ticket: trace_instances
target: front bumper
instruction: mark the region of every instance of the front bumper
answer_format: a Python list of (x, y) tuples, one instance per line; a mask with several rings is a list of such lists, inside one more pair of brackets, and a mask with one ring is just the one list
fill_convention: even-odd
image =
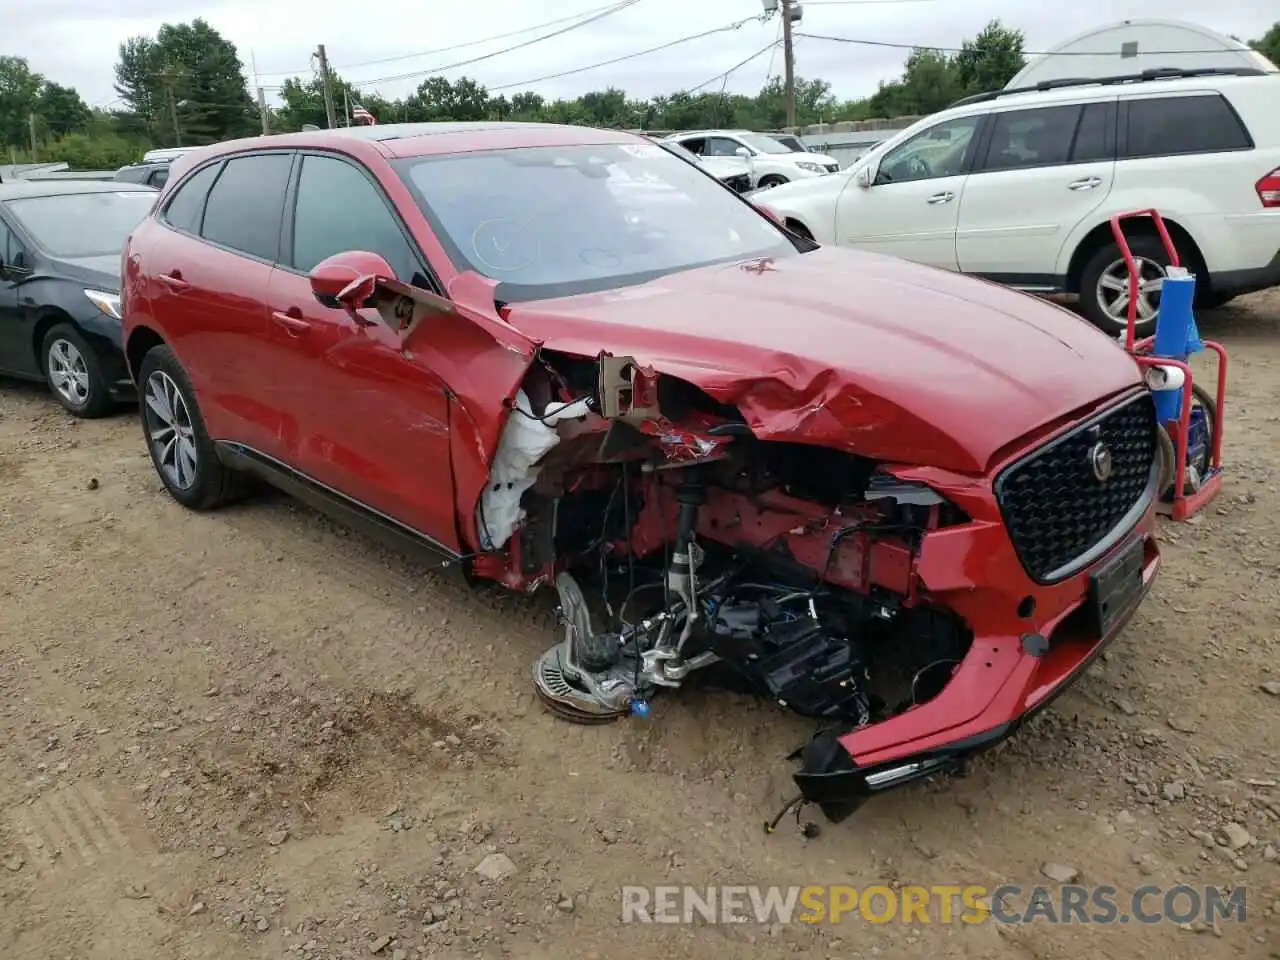
[[(793, 778), (805, 800), (817, 804), (830, 820), (842, 820), (874, 794), (962, 766), (967, 758), (1008, 738), (1026, 721), (1072, 685), (1119, 634), (1152, 587), (1160, 565), (1153, 500), (1131, 533), (1087, 569), (1050, 586), (1035, 585), (1022, 569), (1002, 528), (979, 522), (929, 535), (918, 571), (931, 601), (951, 608), (973, 627), (974, 643), (947, 686), (935, 698), (884, 721), (847, 732), (823, 730), (799, 753), (802, 765)], [(968, 508), (985, 498), (975, 495)]]

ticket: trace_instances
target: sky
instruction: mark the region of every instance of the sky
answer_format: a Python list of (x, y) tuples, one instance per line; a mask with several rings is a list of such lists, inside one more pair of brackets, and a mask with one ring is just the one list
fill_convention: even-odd
[[(568, 26), (566, 22), (500, 39), (491, 38), (606, 7), (610, 0), (278, 0), (258, 4), (222, 0), (3, 0), (4, 28), (0, 33), (0, 54), (22, 56), (45, 78), (76, 88), (91, 106), (120, 106), (113, 84), (119, 44), (133, 35), (152, 35), (162, 24), (202, 17), (237, 46), (251, 86), (266, 86), (268, 99), (288, 75), (311, 75), (311, 53), (323, 42), (332, 65), (344, 78), (389, 98), (402, 97), (442, 67), (489, 54)], [(526, 85), (525, 81), (619, 57), (761, 14), (763, 0), (638, 0), (632, 6), (549, 40), (443, 72), (448, 77), (470, 76), (490, 88), (519, 83), (508, 94), (530, 87), (548, 98), (569, 97), (614, 85), (638, 99), (704, 84), (776, 40), (780, 25), (778, 16), (620, 63)], [(994, 18), (1025, 32), (1028, 51), (1044, 50), (1078, 32), (1121, 19), (1162, 18), (1186, 20), (1249, 40), (1264, 35), (1278, 11), (1254, 0), (1077, 0), (1047, 3), (1033, 0), (813, 0), (804, 6), (800, 31), (895, 44), (956, 47)], [(797, 76), (827, 80), (840, 100), (864, 96), (900, 74), (906, 50), (800, 38), (795, 47)], [(776, 50), (760, 56), (704, 89), (755, 94), (769, 76), (782, 73), (782, 53)]]

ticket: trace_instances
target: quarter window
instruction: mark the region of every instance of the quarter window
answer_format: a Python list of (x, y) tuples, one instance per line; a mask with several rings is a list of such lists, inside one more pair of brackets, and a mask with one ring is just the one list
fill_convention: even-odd
[(230, 159), (210, 192), (200, 235), (209, 241), (273, 263), (278, 257), (281, 220), (292, 160), (291, 154), (257, 154)]
[(198, 171), (178, 187), (174, 195), (169, 201), (164, 212), (163, 219), (175, 228), (194, 234), (199, 234), (207, 195), (221, 165), (215, 162)]
[(1248, 132), (1228, 103), (1220, 94), (1135, 99), (1127, 102), (1128, 119), (1125, 158), (1134, 158), (1250, 150), (1253, 144)]
[(292, 266), (306, 273), (329, 256), (352, 250), (368, 251), (383, 256), (402, 282), (412, 282), (421, 272), (418, 260), (397, 220), (370, 179), (351, 163), (330, 157), (308, 155), (303, 158), (293, 228)]

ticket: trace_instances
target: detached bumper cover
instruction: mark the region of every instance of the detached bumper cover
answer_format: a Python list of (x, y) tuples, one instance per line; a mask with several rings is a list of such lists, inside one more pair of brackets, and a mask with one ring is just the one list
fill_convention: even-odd
[[(849, 732), (822, 731), (799, 754), (802, 766), (793, 778), (805, 800), (818, 805), (829, 819), (840, 821), (876, 793), (961, 767), (966, 759), (1014, 735), (1021, 725), (1070, 687), (1120, 633), (1153, 585), (1161, 561), (1149, 523), (1145, 523), (1103, 560), (1075, 580), (1080, 589), (1079, 600), (1036, 634), (979, 637), (947, 688), (932, 701), (883, 722)], [(986, 704), (975, 711), (974, 695), (981, 695)]]

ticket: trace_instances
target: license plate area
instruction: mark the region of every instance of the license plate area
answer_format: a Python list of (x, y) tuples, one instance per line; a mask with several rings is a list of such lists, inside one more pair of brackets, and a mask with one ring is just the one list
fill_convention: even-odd
[(1102, 637), (1108, 637), (1132, 611), (1141, 599), (1143, 583), (1144, 539), (1137, 538), (1093, 573), (1090, 578), (1088, 602), (1091, 610), (1095, 628)]

